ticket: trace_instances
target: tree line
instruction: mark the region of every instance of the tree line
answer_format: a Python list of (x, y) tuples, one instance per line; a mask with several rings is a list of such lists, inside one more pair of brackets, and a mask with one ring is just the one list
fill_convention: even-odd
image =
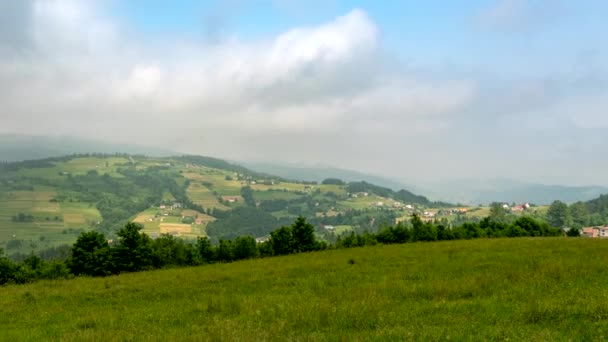
[(101, 276), (180, 266), (193, 266), (221, 262), (230, 262), (247, 259), (276, 256), (316, 251), (332, 248), (347, 248), (381, 244), (398, 244), (415, 242), (483, 238), (558, 236), (562, 233), (559, 229), (551, 227), (547, 223), (525, 216), (512, 223), (497, 222), (488, 216), (478, 223), (465, 223), (456, 227), (451, 227), (441, 222), (424, 222), (415, 214), (409, 221), (382, 228), (377, 233), (363, 232), (338, 237), (337, 242), (330, 244), (318, 240), (313, 226), (302, 217), (297, 218), (293, 224), (281, 227), (271, 232), (270, 237), (262, 243), (250, 236), (240, 236), (234, 239), (221, 239), (218, 244), (212, 244), (207, 237), (200, 237), (194, 242), (189, 242), (170, 235), (162, 235), (154, 240), (141, 231), (141, 225), (130, 222), (117, 232), (117, 241), (109, 242), (103, 234), (95, 231), (83, 232), (72, 247), (69, 257), (65, 260), (53, 260), (48, 262), (33, 254), (19, 263), (12, 262), (0, 249), (0, 284), (11, 283), (24, 283), (39, 279), (69, 278), (75, 276)]

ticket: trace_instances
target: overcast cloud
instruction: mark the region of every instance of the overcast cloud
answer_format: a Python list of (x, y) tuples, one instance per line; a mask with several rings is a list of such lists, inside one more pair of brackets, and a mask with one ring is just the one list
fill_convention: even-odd
[[(231, 159), (329, 164), (392, 176), (406, 181), (472, 177), (490, 178), (503, 177), (550, 183), (578, 184), (593, 183), (608, 185), (608, 178), (603, 171), (608, 163), (602, 156), (608, 147), (608, 89), (601, 51), (581, 51), (580, 58), (553, 72), (518, 73), (513, 78), (497, 70), (472, 70), (456, 65), (408, 65), (384, 47), (382, 28), (364, 9), (353, 9), (327, 22), (311, 27), (295, 27), (274, 35), (255, 39), (226, 34), (209, 39), (171, 39), (142, 36), (126, 22), (113, 16), (103, 1), (0, 1), (0, 130), (5, 133), (82, 136), (117, 142), (130, 142)], [(481, 24), (493, 23), (503, 28), (532, 20), (537, 8), (524, 1), (502, 0), (470, 19)]]

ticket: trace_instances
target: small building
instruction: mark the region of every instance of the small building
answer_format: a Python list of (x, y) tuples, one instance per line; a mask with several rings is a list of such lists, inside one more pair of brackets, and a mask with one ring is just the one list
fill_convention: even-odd
[(599, 228), (595, 227), (586, 227), (582, 229), (581, 235), (586, 237), (597, 238), (599, 235)]
[(599, 227), (598, 232), (599, 237), (602, 238), (608, 238), (608, 226), (602, 226), (604, 227)]
[(324, 229), (329, 230), (333, 230), (336, 228), (332, 225), (326, 225), (325, 224)]

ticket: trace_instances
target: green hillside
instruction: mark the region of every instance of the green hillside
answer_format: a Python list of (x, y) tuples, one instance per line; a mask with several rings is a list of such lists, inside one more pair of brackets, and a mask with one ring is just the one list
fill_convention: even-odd
[(6, 249), (8, 253), (36, 251), (74, 242), (80, 231), (99, 230), (112, 238), (112, 234), (129, 220), (142, 224), (146, 233), (153, 237), (166, 233), (188, 238), (209, 235), (212, 240), (248, 234), (257, 237), (263, 237), (279, 226), (290, 223), (299, 215), (305, 216), (317, 227), (319, 236), (330, 239), (336, 234), (323, 228), (327, 226), (341, 226), (341, 230), (374, 231), (384, 224), (394, 224), (397, 219), (414, 211), (405, 208), (406, 203), (416, 207), (418, 211), (435, 204), (422, 197), (403, 190), (399, 192), (366, 183), (322, 184), (286, 180), (278, 177), (260, 173), (214, 158), (195, 156), (157, 158), (129, 155), (87, 154), (0, 164), (0, 248)]
[[(0, 164), (0, 246), (10, 255), (35, 252), (73, 243), (81, 232), (91, 230), (102, 232), (110, 239), (115, 239), (114, 233), (129, 220), (143, 225), (145, 233), (154, 238), (162, 234), (170, 234), (186, 239), (207, 236), (214, 242), (246, 235), (264, 239), (274, 229), (291, 223), (299, 216), (303, 216), (315, 226), (317, 237), (328, 242), (335, 242), (339, 235), (351, 232), (375, 232), (385, 226), (408, 220), (414, 212), (426, 220), (441, 220), (455, 225), (470, 221), (478, 222), (491, 213), (488, 207), (458, 207), (442, 202), (435, 202), (406, 190), (397, 191), (362, 181), (350, 182), (329, 178), (320, 183), (289, 180), (258, 172), (215, 158), (196, 156), (188, 156), (160, 158), (121, 154), (114, 155), (86, 154)], [(547, 207), (535, 207), (510, 216), (529, 215), (544, 219)]]
[(383, 246), (337, 250), (181, 269), (173, 269), (100, 278), (80, 278), (0, 287), (0, 340), (24, 341), (29, 340), (296, 340), (503, 340), (522, 341), (602, 340), (608, 335), (608, 273), (604, 261), (608, 258), (605, 241), (593, 239), (527, 238), (523, 239), (492, 239)]

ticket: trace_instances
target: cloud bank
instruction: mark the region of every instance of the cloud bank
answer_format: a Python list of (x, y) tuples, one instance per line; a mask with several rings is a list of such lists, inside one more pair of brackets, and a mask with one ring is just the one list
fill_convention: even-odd
[[(576, 82), (584, 82), (585, 73), (565, 73), (549, 78), (537, 75), (500, 81), (483, 75), (438, 71), (432, 66), (412, 69), (384, 50), (381, 27), (359, 8), (317, 26), (297, 27), (260, 39), (244, 39), (235, 34), (217, 41), (144, 37), (111, 14), (104, 2), (24, 0), (0, 3), (0, 131), (32, 134), (86, 136), (117, 142), (135, 142), (188, 152), (236, 159), (323, 163), (381, 173), (407, 180), (453, 177), (504, 176), (543, 179), (550, 169), (554, 181), (563, 181), (572, 170), (571, 158), (583, 159), (608, 146), (608, 139), (587, 134), (608, 125), (605, 117), (607, 88), (598, 86), (589, 91), (577, 91)], [(520, 11), (502, 6), (487, 14), (505, 21)], [(594, 176), (589, 181), (607, 183), (603, 176)], [(594, 167), (604, 162), (590, 161)]]

